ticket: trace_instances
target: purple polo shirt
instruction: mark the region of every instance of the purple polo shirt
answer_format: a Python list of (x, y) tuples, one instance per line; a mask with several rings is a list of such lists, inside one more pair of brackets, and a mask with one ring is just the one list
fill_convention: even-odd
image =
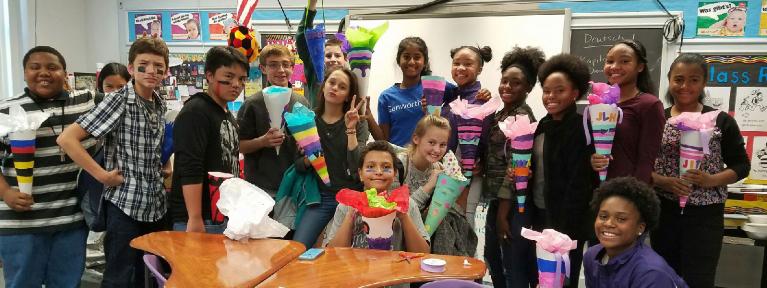
[(671, 288), (675, 287), (684, 288), (688, 286), (665, 261), (662, 257), (649, 247), (643, 244), (641, 237), (634, 246), (609, 260), (607, 264), (600, 264), (606, 250), (600, 243), (588, 249), (584, 256), (583, 262), (586, 287), (595, 288), (615, 288), (630, 287), (635, 288), (648, 287), (663, 288), (667, 287)]

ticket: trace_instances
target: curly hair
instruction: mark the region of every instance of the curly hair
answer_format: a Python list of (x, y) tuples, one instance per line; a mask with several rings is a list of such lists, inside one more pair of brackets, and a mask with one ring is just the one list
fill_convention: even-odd
[(651, 231), (656, 227), (659, 221), (660, 213), (660, 201), (653, 189), (646, 184), (632, 177), (619, 177), (604, 182), (600, 187), (595, 190), (595, 196), (591, 203), (592, 208), (596, 214), (598, 212), (602, 202), (611, 197), (620, 197), (630, 202), (636, 207), (640, 214), (640, 221), (645, 223), (646, 227), (645, 231)]
[[(387, 152), (392, 158), (392, 163), (394, 163), (399, 159), (396, 157), (396, 153), (390, 143), (384, 140), (379, 140), (369, 143), (364, 147), (362, 148), (358, 167), (363, 167), (364, 165), (365, 158), (368, 153), (372, 151), (376, 151)], [(395, 164), (395, 173), (397, 169)]]
[(588, 66), (583, 60), (576, 56), (569, 54), (560, 54), (555, 56), (554, 56), (542, 64), (538, 72), (539, 81), (543, 84), (550, 75), (557, 72), (563, 73), (572, 83), (578, 90), (579, 94), (578, 99), (583, 98), (587, 93), (589, 89), (590, 73)]
[(476, 46), (461, 46), (450, 50), (450, 54), (451, 60), (460, 50), (467, 49), (475, 53), (479, 57), (477, 57), (479, 64), (480, 68), (484, 66), (484, 63), (488, 62), (492, 60), (492, 49), (488, 46), (484, 46), (480, 48)]
[(503, 73), (508, 69), (512, 67), (517, 67), (522, 71), (529, 85), (530, 90), (535, 85), (539, 68), (545, 60), (545, 56), (544, 52), (537, 48), (528, 46), (524, 48), (516, 46), (510, 51), (505, 54), (501, 62), (501, 72)]

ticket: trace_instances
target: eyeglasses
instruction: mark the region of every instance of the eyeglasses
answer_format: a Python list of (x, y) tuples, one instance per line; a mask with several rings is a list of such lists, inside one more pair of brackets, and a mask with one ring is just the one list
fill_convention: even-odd
[(293, 67), (293, 63), (285, 62), (281, 63), (277, 62), (273, 62), (271, 63), (267, 63), (267, 67), (271, 70), (277, 70), (281, 68), (285, 70), (291, 70)]

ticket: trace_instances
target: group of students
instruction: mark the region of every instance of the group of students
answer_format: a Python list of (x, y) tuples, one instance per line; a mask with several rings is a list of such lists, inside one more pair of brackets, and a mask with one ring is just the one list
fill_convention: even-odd
[[(337, 202), (335, 195), (341, 189), (388, 191), (407, 184), (411, 197), (408, 213), (397, 212), (393, 249), (474, 257), (477, 246), (468, 187), (463, 192), (431, 237), (422, 222), (447, 153), (465, 156), (458, 134), (463, 130), (481, 131), (472, 178), (482, 178), (481, 199), (488, 204), (484, 252), (494, 287), (530, 287), (537, 283), (534, 243), (519, 236), (521, 228), (555, 229), (580, 242), (598, 243), (583, 253), (583, 244), (570, 252), (571, 270), (566, 287), (576, 287), (582, 263), (587, 287), (712, 287), (721, 244), (726, 185), (746, 177), (750, 167), (737, 124), (727, 113), (721, 112), (701, 168), (678, 175), (679, 130), (665, 121), (684, 112), (708, 112), (714, 109), (702, 104), (708, 68), (701, 55), (681, 54), (670, 66), (668, 99), (672, 106), (664, 110), (650, 80), (645, 49), (639, 41), (621, 40), (608, 50), (604, 70), (609, 83), (620, 85), (623, 120), (617, 127), (611, 158), (598, 155), (587, 141), (575, 102), (589, 93), (589, 67), (575, 55), (562, 54), (547, 58), (540, 49), (515, 47), (503, 56), (498, 92), (504, 106), (481, 121), (469, 120), (454, 115), (447, 104), (458, 98), (479, 105), (489, 100), (491, 92), (476, 79), (492, 56), (490, 47), (463, 46), (451, 50), (453, 84), (448, 82), (440, 115), (426, 113), (421, 76), (430, 74), (428, 46), (420, 37), (407, 37), (400, 42), (396, 58), (404, 78), (378, 96), (378, 119), (373, 119), (367, 95), (359, 95), (359, 79), (349, 70), (343, 42), (335, 38), (325, 44), (325, 75), (314, 75), (308, 66), (306, 95), (292, 94), (286, 112), (297, 102), (313, 109), (331, 185), (324, 184), (288, 130), (271, 128), (262, 92), (248, 97), (235, 118), (225, 105), (243, 92), (250, 67), (244, 55), (230, 47), (213, 47), (207, 52), (205, 66), (207, 90), (191, 96), (177, 116), (173, 130), (173, 161), (162, 158), (166, 106), (156, 91), (168, 72), (168, 48), (159, 38), (140, 38), (131, 45), (127, 67), (116, 63), (105, 66), (98, 77), (98, 90), (107, 94), (65, 90), (66, 61), (53, 47), (39, 46), (28, 51), (23, 60), (26, 89), (21, 95), (0, 102), (0, 112), (7, 113), (13, 104), (27, 111), (43, 111), (53, 114), (37, 131), (33, 194), (20, 194), (7, 136), (0, 143), (3, 166), (0, 191), (6, 205), (0, 205), (0, 254), (7, 287), (78, 287), (84, 266), (87, 229), (80, 211), (77, 178), (81, 169), (103, 184), (106, 268), (102, 285), (109, 288), (139, 285), (143, 282), (142, 252), (129, 247), (130, 240), (150, 232), (171, 229), (179, 231), (221, 233), (227, 225), (212, 212), (207, 173), (213, 171), (239, 175), (238, 154), (244, 154), (244, 178), (273, 196), (296, 186), (284, 180), (303, 181), (299, 186), (314, 193), (318, 201), (305, 207), (289, 238), (311, 247), (322, 245), (367, 248), (364, 225), (356, 210)], [(534, 136), (529, 202), (524, 214), (512, 209), (514, 188), (510, 165), (512, 150), (498, 124), (510, 117), (526, 117), (535, 121), (526, 96), (539, 81), (543, 91), (542, 102), (547, 114), (539, 120)], [(285, 45), (267, 45), (259, 55), (260, 68), (270, 85), (289, 87), (294, 64), (293, 55)], [(298, 34), (298, 55), (309, 65), (308, 49), (301, 40), (316, 14), (316, 0), (310, 1)], [(607, 168), (609, 180), (600, 185), (596, 171)], [(171, 192), (166, 196), (162, 179), (172, 174)], [(690, 196), (683, 215), (677, 203), (679, 196)], [(103, 164), (93, 158), (100, 146), (105, 151)], [(652, 249), (643, 243), (649, 233)]]

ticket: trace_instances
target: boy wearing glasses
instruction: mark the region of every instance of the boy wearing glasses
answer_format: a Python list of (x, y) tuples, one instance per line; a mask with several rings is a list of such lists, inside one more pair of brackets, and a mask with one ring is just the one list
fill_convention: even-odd
[(205, 74), (208, 85), (207, 91), (194, 94), (186, 102), (176, 118), (173, 132), (175, 156), (172, 191), (169, 197), (171, 217), (173, 221), (173, 230), (191, 232), (223, 233), (226, 225), (212, 213), (209, 185), (208, 172), (220, 172), (239, 175), (237, 123), (227, 107), (227, 103), (235, 100), (243, 91), (248, 78), (249, 65), (244, 55), (233, 47), (224, 46), (210, 48), (206, 55)]
[[(270, 122), (262, 91), (247, 99), (238, 113), (237, 117), (239, 124), (239, 140), (240, 150), (244, 155), (244, 169), (245, 179), (275, 197), (284, 173), (300, 156), (294, 139), (286, 136), (287, 130), (270, 128)], [(260, 68), (270, 85), (288, 87), (289, 81), (293, 72), (294, 56), (285, 45), (268, 45), (262, 49), (259, 58)], [(293, 92), (285, 111), (291, 111), (296, 101), (308, 107), (310, 106), (303, 96)], [(276, 146), (280, 146), (279, 156), (276, 151)]]
[[(136, 39), (130, 48), (128, 70), (133, 80), (120, 91), (108, 94), (101, 103), (64, 130), (56, 141), (70, 157), (105, 186), (104, 191), (106, 222), (105, 248), (106, 264), (102, 285), (106, 287), (127, 287), (143, 281), (143, 264), (141, 260), (141, 252), (128, 246), (132, 239), (151, 232), (164, 230), (167, 207), (162, 175), (161, 150), (164, 132), (164, 115), (167, 107), (156, 91), (167, 74), (169, 52), (165, 43), (158, 37)], [(105, 139), (105, 167), (101, 167), (86, 151), (79, 142), (89, 136)]]

